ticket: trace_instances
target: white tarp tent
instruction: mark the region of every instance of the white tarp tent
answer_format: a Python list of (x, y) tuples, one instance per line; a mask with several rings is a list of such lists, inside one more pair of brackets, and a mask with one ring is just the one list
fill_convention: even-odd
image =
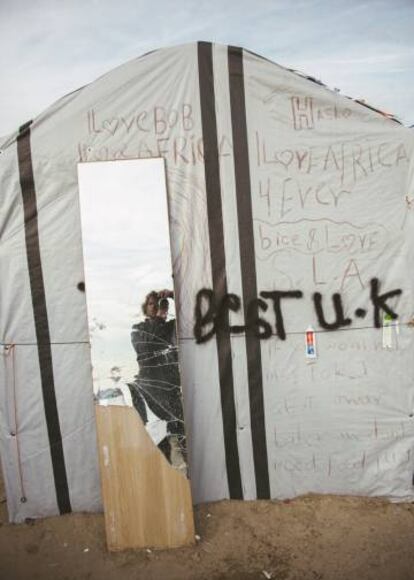
[[(194, 502), (233, 498), (285, 498), (308, 492), (385, 496), (394, 500), (413, 500), (414, 442), (414, 331), (408, 324), (413, 315), (413, 132), (388, 118), (299, 75), (240, 48), (200, 43), (154, 51), (126, 64), (57, 102), (34, 120), (0, 143), (1, 327), (2, 348), (0, 398), (1, 456), (11, 520), (101, 508), (87, 326), (76, 164), (89, 161), (165, 157), (183, 385)], [(305, 332), (311, 326), (316, 332), (317, 359), (305, 356)], [(399, 324), (389, 320), (381, 327), (386, 313), (398, 313)]]

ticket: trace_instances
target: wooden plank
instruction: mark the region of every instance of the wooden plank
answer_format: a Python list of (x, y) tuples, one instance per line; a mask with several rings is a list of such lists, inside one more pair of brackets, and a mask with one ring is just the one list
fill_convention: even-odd
[(96, 405), (97, 426), (106, 533), (108, 549), (112, 551), (130, 548), (173, 548), (194, 543), (194, 521), (189, 480), (181, 473), (170, 465), (149, 436), (136, 410), (129, 407)]

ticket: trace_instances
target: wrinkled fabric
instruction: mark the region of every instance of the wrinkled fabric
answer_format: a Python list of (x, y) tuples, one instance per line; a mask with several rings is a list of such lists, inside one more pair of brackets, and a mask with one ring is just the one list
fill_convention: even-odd
[[(271, 329), (270, 337), (258, 339), (256, 364), (247, 354), (252, 340), (248, 330), (230, 333), (230, 350), (223, 363), (216, 333), (206, 342), (197, 344), (194, 335), (196, 299), (201, 289), (213, 289), (212, 259), (206, 172), (211, 166), (211, 152), (204, 150), (198, 51), (196, 43), (152, 52), (121, 66), (51, 106), (33, 121), (31, 140), (41, 258), (52, 353), (55, 387), (72, 510), (79, 511), (101, 510), (85, 295), (77, 286), (84, 278), (76, 164), (133, 158), (164, 157), (166, 168), (181, 375), (194, 502), (219, 500), (230, 496), (224, 429), (228, 412), (222, 406), (220, 363), (232, 369), (235, 420), (234, 428), (243, 499), (256, 499), (258, 486), (255, 426), (262, 422), (270, 498), (286, 498), (309, 492), (383, 496), (398, 501), (413, 501), (414, 385), (412, 316), (414, 311), (412, 280), (413, 254), (414, 132), (347, 98), (244, 50), (242, 73), (229, 71), (228, 47), (213, 44), (214, 107), (207, 112), (217, 134), (219, 186), (225, 258), (219, 283), (241, 299), (239, 309), (228, 311), (228, 327), (245, 327), (249, 316), (242, 295), (251, 272), (245, 272), (246, 255), (239, 251), (250, 227), (249, 241), (257, 292), (301, 291), (302, 298), (282, 300), (285, 340), (278, 336), (274, 303), (269, 296), (252, 308)], [(0, 142), (1, 334), (3, 343), (16, 344), (14, 361), (5, 350), (1, 359), (0, 414), (0, 448), (11, 522), (58, 513), (41, 389), (39, 361), (28, 269), (15, 134)], [(388, 302), (399, 315), (399, 329), (392, 328), (391, 348), (383, 348), (383, 328), (375, 328), (371, 281), (378, 278), (382, 293), (402, 289), (401, 296)], [(247, 132), (247, 174), (240, 178), (233, 139), (232, 110), (242, 102)], [(315, 292), (320, 294), (327, 324), (336, 321), (332, 296), (340, 293), (347, 325), (330, 331), (322, 328), (315, 307)], [(305, 357), (305, 331), (311, 326), (316, 332), (317, 360)], [(244, 96), (229, 93), (243, 74)], [(259, 385), (264, 417), (257, 416), (258, 397), (251, 385)], [(243, 213), (250, 203), (248, 225)], [(224, 321), (221, 332), (230, 332)], [(26, 501), (21, 502), (23, 484)], [(16, 445), (16, 418), (19, 450)]]

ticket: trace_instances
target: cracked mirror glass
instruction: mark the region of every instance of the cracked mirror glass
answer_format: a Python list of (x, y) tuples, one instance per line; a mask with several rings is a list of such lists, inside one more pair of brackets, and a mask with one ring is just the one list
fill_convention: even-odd
[(78, 164), (79, 190), (87, 305), (92, 359), (94, 396), (98, 404), (132, 406), (139, 415), (152, 439), (173, 466), (187, 475), (186, 447), (177, 341), (164, 160), (160, 159), (147, 159), (86, 163)]

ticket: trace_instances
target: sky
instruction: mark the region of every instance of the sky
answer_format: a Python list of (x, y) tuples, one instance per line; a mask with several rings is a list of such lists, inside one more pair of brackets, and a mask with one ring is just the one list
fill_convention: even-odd
[(362, 98), (372, 105), (395, 115), (406, 125), (414, 125), (414, 0), (254, 0), (160, 0), (150, 2), (146, 0), (0, 0), (0, 135), (6, 135), (41, 112), (60, 97), (86, 84), (115, 67), (148, 51), (165, 46), (203, 40), (243, 46), (280, 64), (314, 76), (332, 88), (339, 88), (343, 94), (356, 98)]
[[(83, 163), (78, 165), (82, 233), (89, 326), (91, 331), (92, 355), (94, 370), (94, 382), (101, 388), (113, 387), (110, 369), (119, 366), (122, 379), (132, 381), (138, 369), (130, 337), (132, 325), (143, 319), (140, 307), (146, 295), (153, 290), (172, 289), (172, 272), (168, 224), (166, 185), (163, 159), (146, 159), (96, 163)], [(119, 204), (120, 194), (125, 203)], [(134, 218), (131, 228), (131, 214)], [(100, 203), (95, 203), (98, 195)]]

